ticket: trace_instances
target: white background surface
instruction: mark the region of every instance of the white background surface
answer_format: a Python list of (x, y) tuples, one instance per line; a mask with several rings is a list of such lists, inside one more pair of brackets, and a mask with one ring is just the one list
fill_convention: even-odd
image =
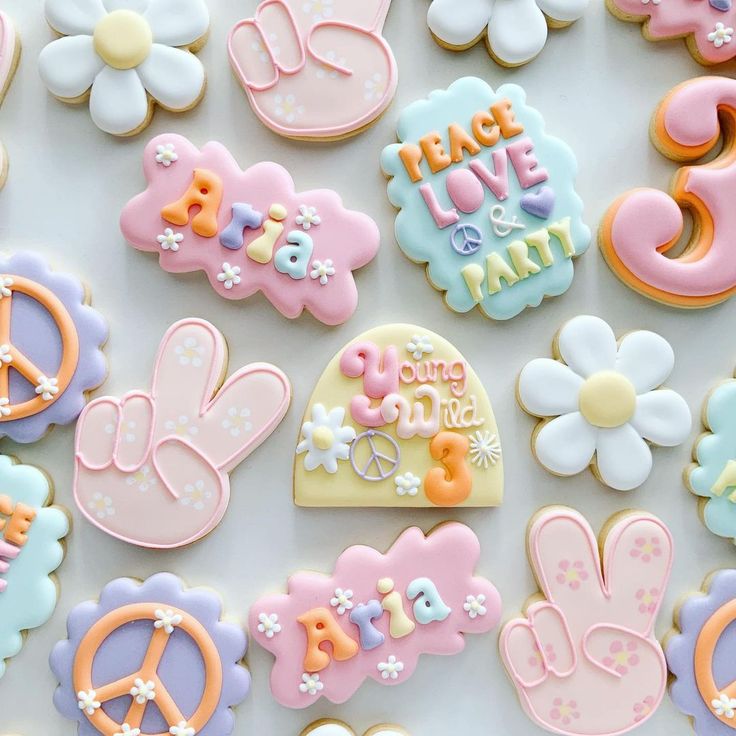
[[(190, 548), (161, 554), (132, 548), (97, 531), (72, 508), (73, 427), (59, 428), (33, 446), (19, 447), (3, 440), (0, 449), (45, 468), (55, 477), (57, 501), (72, 509), (74, 526), (60, 573), (61, 597), (52, 621), (32, 633), (0, 683), (0, 731), (30, 736), (72, 736), (76, 727), (56, 714), (51, 700), (55, 683), (46, 661), (53, 644), (65, 635), (66, 614), (76, 603), (96, 597), (103, 585), (117, 576), (145, 576), (164, 569), (181, 575), (188, 584), (213, 586), (223, 596), (227, 613), (244, 621), (250, 604), (264, 593), (282, 591), (289, 574), (300, 569), (329, 571), (342, 549), (360, 542), (386, 549), (406, 526), (417, 524), (426, 529), (447, 518), (466, 522), (479, 534), (484, 552), (478, 571), (498, 585), (504, 600), (504, 620), (516, 613), (535, 588), (525, 557), (525, 527), (530, 516), (542, 505), (565, 502), (585, 513), (597, 531), (609, 515), (626, 508), (643, 508), (659, 514), (671, 527), (676, 543), (675, 570), (656, 630), (665, 635), (677, 598), (698, 588), (706, 573), (734, 563), (733, 545), (712, 535), (699, 521), (696, 501), (684, 488), (680, 478), (699, 428), (697, 419), (707, 390), (734, 371), (736, 300), (704, 311), (677, 311), (646, 300), (622, 285), (608, 270), (595, 245), (576, 264), (576, 277), (568, 293), (505, 323), (493, 323), (477, 313), (454, 315), (425, 281), (422, 269), (403, 258), (393, 239), (394, 211), (388, 202), (377, 159), (383, 146), (393, 141), (397, 115), (406, 104), (466, 74), (477, 74), (495, 87), (508, 80), (522, 84), (547, 121), (548, 130), (573, 146), (580, 164), (578, 190), (585, 201), (585, 219), (594, 231), (608, 204), (624, 190), (641, 185), (665, 187), (677, 167), (651, 148), (647, 132), (654, 106), (675, 83), (703, 73), (680, 41), (654, 44), (642, 40), (638, 26), (617, 21), (595, 0), (586, 17), (568, 30), (554, 31), (541, 57), (522, 69), (506, 70), (492, 63), (482, 44), (459, 55), (439, 48), (426, 29), (427, 0), (394, 0), (384, 32), (398, 59), (400, 82), (396, 99), (379, 123), (357, 138), (324, 146), (284, 141), (258, 123), (228, 65), (225, 42), (229, 27), (255, 9), (256, 1), (210, 0), (213, 19), (210, 41), (201, 53), (210, 80), (205, 100), (195, 111), (179, 116), (157, 110), (151, 127), (133, 140), (118, 140), (96, 130), (85, 107), (66, 106), (48, 95), (37, 74), (38, 51), (54, 37), (44, 20), (40, 0), (0, 0), (17, 24), (24, 46), (18, 74), (0, 114), (0, 135), (12, 157), (9, 180), (0, 197), (0, 247), (7, 250), (27, 248), (42, 252), (58, 268), (77, 273), (91, 286), (94, 306), (110, 321), (109, 378), (97, 395), (147, 387), (154, 353), (165, 328), (184, 315), (210, 319), (229, 339), (231, 369), (253, 360), (273, 361), (288, 373), (294, 388), (293, 407), (275, 434), (233, 473), (231, 507), (217, 530)], [(475, 368), (490, 393), (501, 433), (507, 475), (505, 504), (496, 510), (305, 510), (292, 505), (291, 459), (305, 403), (327, 360), (352, 337), (374, 325), (394, 321), (417, 322), (450, 338)], [(243, 302), (226, 302), (212, 293), (202, 274), (172, 275), (159, 270), (155, 257), (127, 247), (116, 224), (123, 204), (144, 187), (140, 154), (150, 136), (178, 131), (200, 145), (213, 138), (226, 144), (243, 166), (268, 158), (288, 166), (300, 190), (325, 186), (341, 192), (348, 207), (364, 210), (378, 221), (384, 238), (377, 260), (357, 274), (361, 301), (356, 315), (339, 329), (324, 327), (307, 315), (293, 322), (282, 317), (260, 295)], [(684, 394), (697, 420), (690, 440), (677, 449), (656, 449), (654, 470), (647, 484), (630, 494), (607, 490), (587, 472), (573, 479), (554, 478), (535, 464), (528, 443), (534, 422), (515, 405), (514, 386), (517, 373), (530, 358), (549, 355), (553, 334), (565, 320), (586, 311), (606, 318), (618, 333), (637, 328), (657, 330), (674, 345), (678, 362), (668, 385)], [(424, 657), (415, 675), (401, 687), (385, 688), (370, 681), (342, 708), (323, 701), (306, 711), (290, 711), (276, 704), (267, 689), (272, 657), (254, 645), (249, 657), (254, 689), (237, 712), (235, 736), (292, 736), (318, 717), (341, 717), (361, 733), (376, 722), (394, 720), (416, 736), (542, 733), (525, 717), (498, 658), (496, 632), (468, 639), (465, 652), (452, 658)], [(635, 733), (645, 736), (688, 734), (691, 726), (667, 698), (655, 716)]]

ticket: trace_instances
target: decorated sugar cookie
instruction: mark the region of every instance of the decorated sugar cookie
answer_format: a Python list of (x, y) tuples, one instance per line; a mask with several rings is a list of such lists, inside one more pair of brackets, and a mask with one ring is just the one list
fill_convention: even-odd
[(501, 504), (503, 493), (503, 464), (500, 440), (489, 398), (475, 372), (455, 347), (439, 335), (413, 325), (397, 324), (375, 328), (354, 339), (333, 358), (319, 381), (306, 408), (295, 457), (295, 502), (304, 506), (384, 506), (395, 507), (492, 506)]
[(622, 20), (643, 23), (642, 34), (650, 41), (685, 38), (690, 52), (697, 61), (706, 66), (728, 61), (736, 56), (736, 43), (732, 43), (736, 18), (736, 8), (731, 0), (657, 0), (606, 0), (609, 10)]
[(689, 434), (692, 422), (689, 408), (682, 397), (673, 390), (661, 388), (674, 368), (674, 353), (669, 343), (656, 333), (640, 330), (626, 334), (618, 342), (610, 326), (599, 317), (579, 316), (565, 323), (553, 342), (554, 359), (543, 358), (533, 360), (524, 367), (518, 379), (517, 398), (523, 410), (541, 419), (532, 436), (532, 448), (537, 459), (549, 472), (562, 476), (571, 476), (581, 472), (591, 465), (596, 476), (604, 484), (617, 490), (631, 490), (646, 482), (652, 467), (650, 444), (668, 447), (681, 444)]
[(0, 258), (0, 437), (7, 437), (16, 442), (27, 443), (37, 441), (55, 424), (69, 424), (75, 420), (85, 405), (87, 392), (101, 384), (107, 373), (106, 363), (101, 348), (107, 338), (107, 326), (102, 317), (88, 305), (88, 295), (82, 283), (74, 276), (52, 271), (41, 256), (27, 252), (20, 252), (6, 258)]
[(527, 715), (537, 725), (556, 734), (591, 736), (625, 734), (646, 722), (661, 704), (667, 681), (665, 658), (653, 628), (668, 582), (672, 561), (672, 538), (666, 526), (657, 518), (644, 512), (625, 512), (607, 521), (600, 552), (597, 540), (587, 521), (576, 511), (562, 507), (548, 507), (533, 517), (528, 533), (528, 557), (541, 592), (525, 610), (525, 616), (508, 621), (501, 634), (500, 653)]
[[(20, 41), (12, 21), (6, 13), (0, 11), (0, 104), (1, 104), (14, 77), (20, 55)], [(4, 147), (0, 142), (0, 189), (5, 184), (8, 170), (8, 158)]]
[(69, 519), (65, 509), (53, 505), (53, 489), (49, 477), (37, 467), (18, 463), (8, 455), (0, 455), (0, 678), (4, 673), (7, 660), (19, 653), (26, 631), (43, 625), (50, 619), (57, 604), (58, 590), (56, 583), (50, 576), (60, 565), (64, 556), (62, 541), (69, 531)]
[(528, 306), (538, 306), (545, 296), (561, 295), (572, 284), (574, 258), (587, 250), (591, 234), (581, 220), (583, 204), (573, 188), (577, 165), (571, 150), (561, 141), (546, 134), (540, 113), (527, 105), (524, 91), (516, 85), (505, 85), (494, 92), (485, 81), (467, 76), (404, 109), (398, 122), (398, 142), (384, 149), (381, 160), (384, 173), (391, 179), (388, 185), (389, 199), (398, 210), (395, 229), (398, 245), (410, 260), (425, 265), (428, 282), (442, 293), (451, 310), (465, 314), (476, 307), (493, 320), (513, 318)]
[(128, 242), (137, 249), (158, 254), (161, 268), (176, 273), (204, 270), (213, 289), (225, 299), (240, 300), (260, 291), (287, 317), (297, 318), (305, 308), (324, 324), (335, 325), (346, 321), (356, 309), (358, 296), (352, 272), (374, 259), (380, 243), (379, 231), (371, 217), (345, 208), (337, 192), (323, 189), (297, 193), (291, 176), (283, 167), (271, 162), (260, 162), (243, 171), (222, 144), (210, 142), (200, 150), (182, 136), (167, 134), (154, 138), (144, 150), (144, 171), (149, 187), (128, 203), (121, 214), (121, 229)]
[(201, 61), (194, 55), (205, 43), (209, 28), (209, 12), (203, 0), (59, 0), (44, 0), (47, 23), (62, 37), (44, 47), (39, 59), (39, 71), (44, 82), (54, 96), (69, 104), (89, 101), (91, 119), (102, 130), (113, 135), (130, 136), (139, 132), (149, 124), (155, 103), (172, 112), (181, 112), (197, 105), (205, 91), (205, 72)]
[[(340, 721), (328, 719), (323, 719), (312, 724), (305, 729), (300, 736), (356, 736), (356, 733), (346, 724)], [(372, 727), (363, 736), (411, 736), (408, 732), (399, 726), (387, 724), (383, 724)]]
[(264, 0), (256, 7), (254, 16), (236, 24), (229, 36), (228, 47), (231, 64), (257, 117), (273, 131), (286, 137), (311, 140), (332, 140), (344, 138), (360, 132), (376, 120), (390, 104), (394, 96), (398, 79), (397, 65), (390, 47), (381, 33), (392, 0)]
[(702, 591), (688, 597), (682, 602), (675, 615), (675, 629), (666, 640), (665, 651), (669, 668), (674, 678), (670, 687), (670, 695), (677, 708), (690, 718), (697, 736), (733, 736), (736, 711), (736, 699), (734, 691), (735, 668), (732, 654), (734, 645), (734, 621), (736, 617), (736, 569), (723, 569), (709, 576), (702, 585)]
[(542, 50), (547, 40), (548, 28), (560, 28), (570, 24), (582, 17), (589, 0), (474, 0), (431, 0), (428, 16), (428, 26), (438, 42), (447, 48), (460, 51), (470, 48), (484, 38), (490, 55), (499, 63), (508, 67), (523, 65), (536, 57)]
[(233, 708), (244, 700), (250, 688), (250, 676), (241, 662), (246, 652), (246, 637), (239, 625), (222, 621), (222, 604), (216, 593), (202, 589), (186, 589), (178, 577), (161, 572), (142, 583), (126, 578), (114, 580), (103, 588), (98, 602), (84, 602), (72, 610), (67, 621), (68, 638), (56, 644), (50, 656), (51, 669), (60, 683), (54, 695), (54, 703), (62, 716), (79, 723), (79, 736), (165, 736), (229, 736), (234, 728)]
[(348, 700), (367, 677), (384, 686), (400, 685), (413, 674), (421, 654), (455, 654), (464, 648), (464, 634), (489, 632), (499, 621), (502, 606), (497, 590), (487, 579), (472, 575), (480, 554), (479, 540), (468, 527), (452, 521), (438, 527), (426, 536), (416, 526), (405, 530), (385, 555), (368, 546), (352, 546), (339, 556), (333, 574), (298, 573), (289, 579), (287, 594), (266, 596), (254, 603), (249, 615), (251, 637), (276, 657), (270, 680), (272, 693), (278, 702), (290, 708), (306, 708), (324, 697), (335, 704)]
[[(650, 298), (671, 306), (688, 308), (712, 306), (730, 297), (736, 289), (736, 259), (733, 255), (736, 214), (730, 204), (732, 193), (736, 192), (736, 166), (733, 162), (735, 146), (733, 123), (736, 119), (736, 80), (720, 77), (700, 77), (683, 83), (672, 90), (660, 105), (654, 117), (652, 128), (652, 140), (662, 153), (675, 161), (696, 162), (716, 147), (722, 147), (719, 155), (711, 161), (682, 167), (676, 175), (670, 194), (654, 189), (642, 188), (623, 194), (609, 209), (600, 227), (600, 247), (611, 269), (629, 287)], [(686, 207), (694, 220), (690, 240), (679, 256), (670, 257), (667, 252), (678, 245), (684, 230), (682, 207)], [(704, 1), (691, 3), (705, 9), (708, 2)]]
[(196, 541), (217, 526), (227, 508), (230, 495), (229, 473), (273, 432), (287, 411), (290, 399), (290, 385), (285, 375), (273, 365), (258, 362), (240, 368), (221, 385), (227, 366), (227, 347), (221, 333), (205, 320), (190, 318), (175, 323), (163, 337), (153, 371), (151, 392), (131, 391), (119, 399), (110, 396), (93, 400), (79, 418), (76, 435), (76, 469), (73, 491), (80, 511), (97, 527), (123, 541), (151, 548), (173, 548)]

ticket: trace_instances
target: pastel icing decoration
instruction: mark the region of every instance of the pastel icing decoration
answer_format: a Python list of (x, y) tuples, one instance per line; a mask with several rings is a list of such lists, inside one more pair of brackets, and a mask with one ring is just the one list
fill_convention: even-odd
[(500, 655), (527, 715), (538, 726), (556, 734), (604, 735), (624, 734), (644, 724), (654, 714), (663, 699), (667, 681), (667, 667), (654, 627), (671, 571), (673, 548), (670, 532), (660, 520), (648, 513), (635, 511), (617, 515), (607, 522), (600, 547), (588, 522), (576, 511), (562, 507), (548, 507), (533, 517), (528, 533), (529, 561), (542, 595), (534, 597), (522, 617), (510, 620), (501, 631)]
[(736, 618), (736, 569), (723, 569), (709, 576), (704, 583), (702, 592), (688, 596), (681, 604), (675, 615), (675, 628), (666, 641), (665, 649), (668, 665), (673, 678), (670, 690), (671, 698), (679, 710), (689, 717), (695, 733), (701, 736), (731, 736), (734, 731), (734, 717), (736, 706), (733, 681), (735, 676), (732, 653), (734, 630), (733, 622)]
[(691, 54), (700, 64), (713, 65), (728, 61), (736, 56), (736, 45), (733, 41), (734, 27), (736, 23), (736, 11), (731, 0), (652, 0), (606, 0), (609, 10), (620, 19), (643, 24), (642, 31), (645, 38), (651, 41), (684, 38)]
[(452, 344), (440, 336), (416, 325), (396, 324), (374, 328), (350, 341), (328, 364), (305, 409), (294, 461), (294, 499), (299, 506), (409, 507), (500, 506), (503, 496), (503, 460), (499, 434), (488, 395), (471, 366)]
[[(730, 207), (730, 194), (736, 190), (736, 167), (733, 163), (734, 138), (731, 121), (736, 120), (736, 81), (719, 77), (700, 77), (677, 86), (666, 97), (655, 114), (652, 127), (652, 140), (663, 154), (676, 161), (696, 162), (717, 146), (721, 153), (711, 161), (682, 167), (675, 176), (670, 195), (658, 190), (645, 188), (636, 189), (623, 195), (611, 205), (602, 222), (600, 232), (600, 248), (611, 269), (629, 287), (650, 298), (670, 306), (688, 308), (712, 306), (729, 298), (736, 289), (736, 259), (733, 254), (736, 216)], [(668, 252), (678, 244), (684, 231), (684, 222), (681, 207), (687, 208), (693, 219), (692, 236), (680, 254), (671, 258)], [(706, 3), (696, 3), (705, 13)]]
[(589, 0), (492, 0), (431, 0), (427, 18), (428, 25), (435, 39), (444, 47), (459, 51), (468, 49), (483, 39), (491, 56), (501, 65), (511, 67), (523, 65), (534, 59), (542, 50), (546, 44), (549, 28), (560, 28), (571, 24), (582, 17)]
[(101, 397), (90, 403), (80, 417), (76, 431), (74, 494), (79, 510), (93, 524), (117, 539), (148, 548), (174, 548), (194, 542), (216, 527), (226, 511), (230, 496), (229, 474), (275, 430), (288, 409), (291, 393), (288, 379), (276, 366), (255, 362), (240, 368), (222, 383), (228, 365), (225, 338), (212, 324), (200, 319), (190, 318), (174, 323), (164, 335), (156, 358), (150, 391), (132, 390), (121, 398)]
[[(351, 729), (345, 722), (329, 719), (323, 719), (313, 723), (301, 732), (300, 736), (357, 736), (356, 732)], [(371, 728), (362, 736), (411, 736), (406, 730), (399, 726), (388, 724), (382, 724)]]
[[(15, 74), (20, 55), (20, 41), (12, 21), (6, 13), (0, 10), (0, 104), (1, 104), (9, 88)], [(5, 184), (8, 171), (8, 158), (4, 147), (0, 142), (0, 189)]]
[(658, 334), (643, 330), (626, 333), (618, 342), (611, 327), (599, 317), (578, 316), (565, 324), (554, 339), (553, 358), (534, 359), (523, 368), (518, 379), (517, 396), (521, 409), (541, 419), (532, 436), (533, 451), (540, 464), (551, 473), (562, 476), (572, 476), (592, 466), (595, 475), (602, 483), (616, 490), (627, 491), (643, 485), (652, 469), (651, 445), (671, 447), (681, 444), (690, 433), (692, 422), (690, 410), (683, 398), (673, 390), (662, 387), (674, 368), (674, 353), (669, 343)]
[(7, 455), (0, 455), (0, 679), (5, 671), (7, 661), (21, 651), (26, 631), (42, 626), (51, 618), (57, 603), (59, 588), (51, 576), (60, 565), (64, 556), (62, 541), (69, 531), (69, 520), (66, 510), (53, 504), (53, 491), (49, 477), (36, 467), (19, 463)]
[(37, 441), (54, 425), (69, 424), (76, 419), (87, 401), (87, 393), (101, 384), (107, 373), (106, 361), (101, 349), (107, 338), (107, 326), (102, 317), (88, 305), (89, 296), (83, 284), (74, 276), (52, 271), (41, 256), (27, 252), (19, 252), (9, 257), (0, 258), (0, 437), (7, 437), (15, 442), (28, 443)]
[(124, 237), (135, 249), (158, 254), (160, 267), (171, 273), (205, 272), (212, 288), (224, 299), (241, 300), (261, 291), (284, 316), (295, 319), (305, 309), (326, 325), (338, 325), (350, 318), (357, 307), (358, 293), (352, 272), (373, 260), (380, 244), (379, 228), (368, 215), (345, 208), (338, 193), (325, 189), (297, 192), (289, 172), (273, 162), (260, 162), (243, 171), (224, 146), (211, 141), (200, 150), (182, 136), (165, 134), (152, 139), (144, 151), (144, 170), (148, 189), (130, 200), (121, 214), (121, 227)]
[[(323, 697), (336, 704), (348, 701), (367, 677), (387, 687), (401, 684), (414, 672), (421, 654), (456, 654), (464, 648), (464, 634), (489, 632), (499, 621), (502, 603), (495, 587), (486, 579), (472, 575), (480, 554), (479, 540), (466, 525), (449, 521), (426, 535), (416, 526), (405, 530), (385, 555), (368, 546), (352, 546), (339, 556), (333, 574), (297, 573), (288, 580), (288, 592), (259, 599), (250, 610), (250, 630), (255, 640), (276, 658), (270, 680), (272, 693), (279, 703), (289, 708), (307, 708)], [(439, 612), (440, 597), (450, 612), (442, 619), (438, 616), (416, 617), (417, 606), (412, 606), (408, 591), (414, 580), (428, 576), (434, 587), (424, 584), (425, 598)], [(383, 612), (380, 616), (375, 601), (380, 602)], [(370, 617), (372, 632), (365, 623)]]
[(399, 142), (385, 148), (380, 161), (388, 179), (388, 197), (398, 211), (394, 230), (399, 247), (411, 261), (425, 265), (427, 278), (453, 311), (465, 313), (477, 308), (487, 317), (500, 320), (512, 318), (529, 306), (538, 306), (546, 296), (558, 296), (569, 288), (574, 273), (573, 259), (588, 250), (590, 231), (582, 222), (582, 202), (573, 188), (577, 165), (572, 151), (561, 141), (546, 134), (541, 114), (526, 104), (526, 93), (517, 85), (504, 85), (495, 92), (483, 79), (467, 77), (456, 81), (446, 90), (435, 90), (428, 99), (415, 102), (402, 112), (397, 128)]
[(394, 56), (381, 32), (392, 0), (365, 0), (359, 3), (349, 0), (264, 0), (256, 7), (254, 16), (238, 22), (229, 33), (228, 46), (231, 65), (247, 96), (253, 110), (262, 123), (279, 135), (304, 140), (336, 140), (359, 133), (377, 119), (391, 103), (397, 87), (398, 71)]
[(203, 96), (205, 88), (205, 72), (201, 61), (194, 55), (205, 43), (209, 28), (209, 12), (204, 0), (127, 0), (45, 0), (44, 6), (47, 22), (61, 37), (46, 46), (39, 56), (39, 69), (42, 80), (53, 95), (67, 103), (82, 103), (88, 100), (92, 120), (102, 131), (119, 136), (135, 135), (150, 123), (155, 103), (172, 112), (181, 112), (195, 107)]
[(72, 609), (67, 621), (68, 638), (56, 644), (50, 656), (50, 666), (59, 683), (53, 701), (63, 717), (78, 723), (79, 736), (155, 735), (190, 736), (230, 736), (235, 728), (232, 708), (244, 700), (250, 688), (250, 674), (241, 663), (246, 651), (246, 636), (238, 625), (222, 621), (222, 605), (217, 595), (206, 589), (185, 589), (179, 577), (160, 572), (143, 582), (122, 578), (112, 581), (103, 588), (98, 602), (84, 602)]

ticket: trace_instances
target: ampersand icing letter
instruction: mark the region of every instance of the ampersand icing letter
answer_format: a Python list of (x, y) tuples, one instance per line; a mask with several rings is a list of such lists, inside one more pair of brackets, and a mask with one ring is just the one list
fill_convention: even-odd
[(189, 212), (192, 207), (199, 206), (199, 211), (192, 219), (191, 225), (193, 232), (203, 237), (214, 237), (218, 231), (217, 218), (223, 195), (223, 184), (221, 178), (213, 172), (205, 169), (195, 169), (192, 183), (179, 200), (165, 206), (161, 212), (161, 217), (168, 222), (176, 225), (183, 226), (189, 224)]
[(346, 634), (333, 617), (330, 611), (324, 608), (318, 608), (310, 611), (297, 618), (298, 622), (304, 626), (307, 634), (307, 648), (304, 663), (304, 671), (311, 673), (320, 672), (330, 664), (331, 658), (329, 654), (321, 649), (322, 643), (327, 642), (332, 646), (332, 657), (337, 661), (347, 661), (359, 653), (359, 645)]
[(406, 591), (407, 598), (414, 601), (413, 610), (414, 616), (418, 623), (425, 625), (435, 622), (442, 622), (450, 615), (451, 609), (444, 602), (434, 582), (428, 578), (419, 578), (410, 582)]
[(472, 487), (472, 477), (466, 461), (466, 457), (469, 447), (469, 439), (464, 435), (450, 431), (442, 431), (431, 440), (429, 447), (431, 456), (442, 463), (445, 468), (432, 468), (426, 475), (424, 481), (425, 494), (432, 503), (439, 506), (454, 506), (464, 501), (470, 494)]

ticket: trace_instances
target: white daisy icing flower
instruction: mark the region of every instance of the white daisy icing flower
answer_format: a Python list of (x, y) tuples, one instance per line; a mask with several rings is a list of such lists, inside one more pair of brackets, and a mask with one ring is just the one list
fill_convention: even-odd
[(518, 380), (518, 397), (521, 405), (529, 414), (546, 419), (533, 436), (533, 447), (538, 460), (550, 472), (563, 476), (575, 475), (594, 462), (597, 475), (606, 485), (618, 490), (630, 490), (644, 483), (652, 469), (652, 454), (648, 443), (667, 447), (681, 444), (689, 434), (692, 420), (689, 408), (682, 397), (672, 390), (659, 388), (674, 368), (674, 354), (667, 340), (652, 332), (636, 331), (628, 334), (618, 343), (609, 325), (598, 317), (580, 316), (563, 326), (555, 343), (561, 360), (535, 359), (525, 366)]
[(180, 614), (176, 614), (170, 609), (156, 609), (154, 613), (156, 617), (154, 624), (155, 629), (163, 629), (167, 635), (171, 635), (176, 627), (182, 623), (184, 617)]
[(316, 260), (312, 262), (312, 269), (309, 276), (314, 280), (319, 279), (320, 284), (324, 286), (328, 283), (330, 277), (335, 275), (336, 271), (332, 259), (325, 259), (325, 261)]
[(304, 466), (307, 471), (312, 471), (321, 466), (329, 473), (337, 472), (338, 460), (348, 460), (350, 449), (349, 445), (355, 438), (356, 434), (354, 428), (342, 426), (345, 416), (345, 410), (342, 406), (334, 408), (328, 413), (323, 404), (315, 404), (312, 408), (312, 419), (302, 425), (302, 434), (304, 438), (297, 446), (296, 450), (298, 454), (307, 452), (304, 459)]
[(163, 233), (157, 236), (157, 241), (163, 250), (169, 250), (172, 252), (177, 252), (184, 237), (182, 233), (176, 233), (170, 228), (166, 228)]
[(434, 348), (431, 342), (427, 336), (413, 335), (411, 340), (407, 343), (406, 348), (415, 360), (421, 360), (424, 355), (432, 353)]
[(173, 163), (178, 160), (178, 155), (175, 150), (175, 146), (171, 143), (158, 145), (156, 148), (156, 153), (155, 158), (156, 162), (167, 168)]
[(736, 699), (730, 698), (726, 692), (720, 694), (718, 698), (712, 700), (711, 704), (714, 711), (718, 716), (724, 716), (728, 719), (733, 719), (736, 714)]
[(276, 117), (284, 119), (287, 123), (292, 123), (304, 113), (305, 107), (299, 104), (294, 94), (285, 95), (277, 94), (274, 98), (274, 112)]
[(157, 479), (153, 474), (149, 465), (144, 465), (137, 471), (128, 475), (126, 479), (126, 484), (130, 486), (135, 486), (140, 492), (144, 493), (157, 484)]
[(192, 483), (185, 484), (184, 489), (184, 495), (178, 499), (181, 505), (190, 507), (198, 511), (204, 509), (207, 500), (211, 499), (213, 493), (206, 488), (204, 481), (200, 479)]
[(45, 375), (39, 375), (37, 379), (37, 384), (35, 388), (35, 393), (40, 396), (45, 401), (51, 401), (55, 395), (59, 392), (58, 379), (46, 377)]
[(223, 284), (225, 289), (229, 290), (233, 288), (233, 286), (241, 283), (241, 276), (240, 278), (241, 268), (238, 266), (231, 266), (228, 262), (224, 262), (221, 267), (221, 271), (217, 276), (217, 280)]
[(80, 691), (77, 693), (78, 703), (78, 707), (88, 715), (93, 715), (101, 707), (101, 703), (96, 700), (97, 695), (95, 690), (92, 689), (87, 691)]
[(2, 344), (0, 347), (0, 362), (7, 365), (11, 363), (13, 359), (10, 346), (7, 344)]
[(99, 492), (95, 492), (92, 497), (87, 506), (99, 519), (103, 519), (109, 516), (115, 515), (115, 509), (113, 505), (112, 500), (109, 496), (105, 496)]
[(273, 613), (273, 614), (260, 613), (258, 617), (259, 622), (257, 629), (259, 632), (264, 634), (269, 639), (273, 638), (273, 636), (281, 632), (282, 628), (279, 622), (278, 614)]
[(196, 736), (196, 732), (194, 728), (188, 725), (187, 721), (181, 721), (176, 725), (172, 726), (169, 730), (169, 734), (172, 736)]
[(468, 595), (464, 604), (463, 605), (463, 609), (467, 612), (470, 619), (475, 619), (479, 616), (485, 616), (487, 612), (487, 609), (484, 604), (486, 600), (486, 596), (480, 593), (478, 596)]
[(154, 701), (156, 697), (155, 684), (152, 680), (145, 681), (141, 678), (135, 678), (134, 685), (130, 690), (130, 694), (139, 705), (143, 705), (149, 701)]
[(501, 457), (501, 446), (499, 441), (497, 435), (487, 431), (476, 431), (470, 438), (469, 453), (471, 461), (473, 464), (486, 469), (490, 466), (495, 466)]
[(387, 662), (382, 662), (377, 665), (377, 667), (383, 679), (391, 679), (396, 680), (404, 668), (404, 664), (400, 661), (397, 660), (396, 656), (392, 655), (388, 657)]
[(250, 420), (251, 415), (251, 411), (247, 408), (238, 409), (237, 407), (231, 407), (227, 413), (227, 417), (221, 421), (223, 429), (227, 430), (232, 437), (238, 437), (242, 433), (246, 433), (252, 430), (253, 426)]
[(121, 727), (121, 731), (114, 734), (114, 736), (140, 736), (141, 732), (139, 728), (132, 728), (128, 723), (124, 723)]
[(717, 22), (713, 31), (707, 35), (708, 40), (714, 44), (715, 48), (719, 48), (732, 41), (734, 30), (732, 27), (725, 26), (722, 22)]
[(409, 471), (401, 475), (398, 475), (394, 478), (396, 493), (399, 497), (408, 496), (414, 497), (418, 494), (418, 490), (421, 484), (421, 479)]
[(203, 363), (202, 358), (205, 352), (205, 350), (194, 337), (186, 337), (182, 344), (175, 347), (175, 353), (179, 356), (178, 361), (181, 366), (191, 366), (195, 368), (201, 367)]
[(302, 6), (303, 12), (311, 16), (314, 23), (316, 23), (332, 17), (334, 10), (333, 8), (334, 0), (305, 0)]
[(313, 696), (324, 689), (324, 683), (321, 683), (319, 674), (314, 674), (304, 673), (302, 676), (302, 681), (299, 685), (300, 692)]
[(0, 397), (0, 416), (10, 416), (12, 412), (10, 405), (10, 401), (8, 397)]
[(336, 588), (334, 596), (330, 600), (330, 605), (335, 608), (338, 614), (342, 616), (347, 611), (352, 609), (354, 604), (351, 599), (353, 598), (353, 591), (349, 589)]
[(315, 207), (304, 205), (300, 205), (299, 210), (299, 215), (297, 215), (295, 219), (297, 224), (301, 226), (305, 231), (309, 230), (312, 226), (317, 226), (321, 224), (321, 217), (317, 214), (317, 210)]
[(13, 287), (14, 281), (12, 277), (5, 276), (0, 278), (0, 299), (4, 297), (10, 297), (12, 293), (11, 287)]

